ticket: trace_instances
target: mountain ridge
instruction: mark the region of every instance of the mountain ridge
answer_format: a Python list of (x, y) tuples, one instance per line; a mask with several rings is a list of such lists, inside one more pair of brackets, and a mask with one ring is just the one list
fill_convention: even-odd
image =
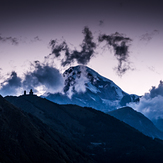
[(112, 116), (113, 116), (118, 119), (128, 124), (138, 130), (144, 134), (153, 138), (158, 138), (163, 140), (163, 132), (160, 131), (153, 123), (153, 122), (146, 117), (141, 113), (136, 111), (130, 107), (123, 107), (109, 112), (107, 113)]
[[(41, 121), (46, 124), (49, 128), (66, 137), (70, 142), (74, 142), (86, 154), (96, 162), (100, 162), (104, 163), (109, 161), (112, 162), (138, 162), (142, 161), (147, 162), (158, 162), (163, 159), (162, 153), (163, 151), (163, 145), (161, 140), (157, 141), (151, 138), (144, 135), (130, 126), (113, 117), (102, 112), (91, 108), (86, 107), (82, 107), (75, 105), (70, 104), (68, 105), (62, 105), (56, 104), (46, 99), (41, 98), (36, 96), (31, 96), (27, 95), (27, 96), (14, 97), (10, 96), (4, 98), (9, 101), (20, 109), (29, 113), (36, 117)], [(32, 109), (29, 108), (33, 106)], [(35, 109), (35, 112), (32, 111)]]

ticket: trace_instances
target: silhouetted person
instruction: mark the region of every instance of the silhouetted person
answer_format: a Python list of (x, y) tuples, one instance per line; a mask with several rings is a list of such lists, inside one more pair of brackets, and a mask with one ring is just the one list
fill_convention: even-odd
[(24, 90), (24, 95), (26, 95), (26, 90)]
[(29, 93), (29, 95), (33, 95), (33, 93), (32, 88)]

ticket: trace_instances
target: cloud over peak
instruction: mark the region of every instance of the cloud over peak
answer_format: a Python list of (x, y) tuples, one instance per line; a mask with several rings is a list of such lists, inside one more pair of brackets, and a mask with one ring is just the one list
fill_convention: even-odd
[[(83, 30), (82, 32), (84, 36), (84, 38), (81, 45), (80, 43), (80, 47), (81, 49), (80, 51), (75, 49), (75, 50), (70, 49), (68, 45), (65, 40), (64, 42), (60, 43), (59, 45), (58, 40), (51, 40), (49, 44), (51, 47), (52, 52), (51, 53), (47, 58), (52, 55), (56, 58), (63, 57), (61, 60), (61, 66), (66, 67), (64, 66), (69, 65), (75, 62), (75, 61), (79, 64), (86, 65), (90, 62), (91, 58), (98, 54), (97, 50), (97, 44), (94, 40), (93, 34), (92, 33), (90, 29), (86, 26)], [(103, 34), (99, 34), (99, 36), (97, 42), (100, 43), (104, 41), (106, 42), (109, 48), (113, 48), (114, 52), (114, 55), (118, 61), (118, 66), (115, 68), (119, 76), (122, 76), (127, 70), (132, 69), (130, 65), (129, 56), (129, 46), (132, 40), (128, 37), (126, 37), (122, 34), (116, 32), (113, 34), (109, 35)]]
[(80, 51), (76, 50), (71, 50), (68, 46), (66, 42), (64, 41), (60, 44), (58, 46), (57, 41), (58, 40), (51, 40), (49, 44), (50, 44), (52, 51), (53, 52), (49, 55), (54, 55), (56, 58), (61, 56), (62, 53), (64, 53), (64, 57), (61, 61), (61, 65), (63, 66), (70, 65), (70, 64), (75, 62), (75, 61), (79, 64), (87, 65), (91, 58), (94, 54), (94, 50), (96, 49), (96, 44), (93, 40), (93, 36), (92, 33), (88, 27), (84, 27), (83, 31), (82, 32), (84, 36), (84, 38), (82, 44), (80, 46), (81, 50)]

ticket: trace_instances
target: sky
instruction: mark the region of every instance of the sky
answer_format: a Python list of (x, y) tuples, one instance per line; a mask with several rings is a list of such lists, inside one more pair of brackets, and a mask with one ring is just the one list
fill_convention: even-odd
[[(129, 0), (77, 0), (79, 1), (71, 0), (33, 0), (23, 1), (17, 0), (13, 1), (9, 0), (1, 0), (0, 11), (0, 74), (1, 90), (1, 94), (6, 95), (5, 92), (9, 91), (12, 95), (14, 87), (21, 86), (22, 78), (24, 77), (23, 85), (29, 89), (32, 85), (36, 86), (39, 83), (46, 84), (45, 78), (49, 78), (53, 75), (51, 82), (48, 83), (48, 90), (57, 89), (63, 85), (60, 75), (68, 68), (79, 64), (83, 64), (93, 69), (103, 76), (113, 81), (124, 91), (131, 94), (143, 95), (150, 90), (154, 86), (158, 86), (163, 77), (163, 54), (163, 20), (162, 18), (163, 12), (162, 8), (163, 4), (162, 0), (139, 0), (135, 1)], [(84, 60), (78, 60), (83, 51), (89, 59), (85, 62), (80, 62)], [(54, 49), (61, 47), (59, 57)], [(9, 85), (14, 85), (8, 90)], [(43, 72), (42, 78), (39, 72)], [(66, 59), (66, 51), (68, 55)], [(14, 83), (18, 84), (15, 86)], [(66, 63), (65, 65), (61, 63)], [(58, 74), (58, 79), (56, 79)]]

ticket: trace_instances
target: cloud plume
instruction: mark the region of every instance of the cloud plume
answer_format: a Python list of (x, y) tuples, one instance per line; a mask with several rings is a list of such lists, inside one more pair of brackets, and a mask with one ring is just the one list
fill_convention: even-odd
[(102, 33), (99, 37), (99, 42), (101, 42), (106, 41), (108, 46), (113, 48), (114, 52), (115, 52), (114, 55), (118, 61), (118, 66), (116, 67), (117, 73), (120, 77), (121, 76), (128, 70), (131, 69), (129, 59), (129, 54), (128, 50), (129, 46), (128, 43), (132, 41), (129, 37), (125, 37), (121, 34), (117, 32), (114, 34), (109, 35), (103, 34)]
[[(96, 50), (97, 44), (94, 40), (93, 42), (93, 35), (89, 28), (87, 27), (85, 27), (82, 32), (84, 36), (84, 38), (82, 43), (80, 46), (81, 50), (71, 50), (66, 42), (66, 41), (61, 42), (59, 45), (58, 40), (51, 40), (49, 44), (51, 47), (51, 54), (45, 58), (51, 57), (50, 56), (54, 55), (55, 58), (63, 57), (61, 60), (61, 66), (66, 67), (64, 66), (69, 65), (75, 62), (75, 60), (78, 64), (87, 65), (91, 59), (93, 57), (97, 54)], [(128, 52), (129, 47), (129, 43), (132, 41), (129, 37), (125, 37), (124, 35), (117, 32), (116, 33), (109, 35), (104, 34), (100, 34), (98, 38), (98, 42), (100, 43), (104, 41), (106, 41), (109, 48), (113, 48), (114, 52), (114, 55), (118, 61), (118, 66), (114, 69), (116, 69), (118, 75), (121, 76), (128, 70), (131, 69), (131, 68), (129, 60), (129, 50)]]
[(160, 81), (159, 85), (158, 86), (158, 87), (153, 86), (149, 91), (149, 93), (147, 93), (143, 96), (140, 98), (140, 102), (138, 103), (129, 103), (128, 105), (132, 107), (136, 110), (142, 113), (150, 119), (152, 120), (160, 118), (163, 118), (163, 81)]
[(92, 33), (88, 27), (85, 27), (83, 31), (82, 32), (84, 36), (84, 38), (82, 44), (80, 46), (81, 50), (80, 51), (76, 50), (71, 50), (68, 46), (66, 42), (64, 41), (60, 44), (58, 46), (57, 41), (58, 40), (52, 40), (50, 41), (50, 45), (52, 49), (52, 53), (49, 55), (55, 55), (55, 57), (60, 57), (62, 53), (64, 53), (64, 57), (61, 61), (61, 65), (63, 66), (70, 65), (70, 64), (75, 62), (75, 60), (78, 64), (82, 64), (84, 65), (88, 64), (88, 63), (93, 56), (94, 55), (94, 51), (96, 48), (96, 44), (97, 43), (93, 42), (93, 37)]

